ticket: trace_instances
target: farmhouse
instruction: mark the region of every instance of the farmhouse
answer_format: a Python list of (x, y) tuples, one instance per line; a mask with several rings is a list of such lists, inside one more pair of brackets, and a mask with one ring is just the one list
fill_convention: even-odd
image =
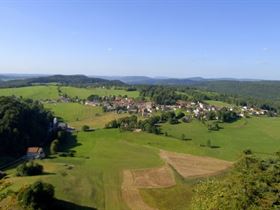
[(27, 159), (41, 159), (45, 157), (46, 156), (44, 152), (43, 148), (39, 147), (29, 147), (28, 146), (26, 155)]

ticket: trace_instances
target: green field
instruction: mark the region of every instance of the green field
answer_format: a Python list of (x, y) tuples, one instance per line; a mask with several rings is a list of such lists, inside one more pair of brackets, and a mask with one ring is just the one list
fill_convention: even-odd
[(126, 95), (129, 97), (134, 97), (134, 98), (139, 96), (139, 92), (137, 91), (132, 91), (120, 90), (112, 88), (108, 89), (99, 87), (100, 88), (80, 88), (72, 87), (68, 86), (70, 87), (61, 87), (61, 91), (72, 97), (76, 97), (76, 96), (82, 99), (86, 99), (86, 98), (91, 95), (108, 96), (113, 95), (117, 96), (121, 95), (122, 96)]
[[(240, 120), (231, 124), (224, 124), (224, 129), (216, 132), (208, 132), (207, 128), (200, 122), (194, 120), (188, 124), (183, 123), (176, 125), (163, 124), (162, 128), (174, 137), (159, 136), (142, 132), (138, 133), (130, 132), (121, 132), (115, 129), (102, 129), (92, 132), (78, 132), (77, 137), (78, 142), (77, 146), (72, 148), (76, 153), (75, 157), (57, 157), (53, 159), (48, 159), (40, 161), (44, 165), (48, 175), (18, 178), (18, 177), (8, 179), (14, 184), (9, 189), (17, 190), (21, 186), (32, 182), (38, 179), (42, 179), (55, 185), (56, 187), (56, 196), (60, 199), (66, 200), (82, 206), (97, 207), (98, 209), (115, 210), (123, 210), (128, 209), (121, 197), (122, 170), (126, 169), (147, 168), (161, 166), (163, 162), (158, 155), (159, 149), (199, 155), (216, 157), (227, 160), (236, 160), (245, 148), (251, 148), (254, 152), (269, 153), (279, 150), (280, 146), (280, 139), (278, 133), (278, 128), (280, 124), (280, 118), (252, 118), (247, 120)], [(149, 204), (162, 210), (172, 209), (176, 207), (176, 210), (185, 210), (190, 201), (192, 193), (192, 184), (177, 177), (177, 186), (165, 189), (145, 189), (141, 190), (141, 194), (144, 200)], [(200, 147), (199, 144), (204, 143), (209, 137), (214, 145), (220, 146), (220, 148), (213, 149), (205, 147)], [(182, 133), (193, 140), (184, 141), (176, 138), (180, 138)], [(70, 165), (73, 169), (67, 169)], [(9, 171), (13, 175), (14, 170)]]
[(227, 107), (230, 108), (234, 106), (225, 102), (219, 101), (209, 100), (204, 101), (210, 105), (212, 105), (220, 108), (225, 107)]
[[(19, 187), (34, 181), (40, 179), (53, 184), (56, 186), (56, 197), (65, 200), (70, 201), (83, 206), (96, 207), (100, 210), (104, 209), (111, 210), (125, 210), (127, 208), (121, 197), (122, 170), (127, 169), (146, 168), (159, 166), (163, 164), (162, 160), (159, 158), (157, 149), (147, 147), (135, 144), (130, 144), (127, 140), (133, 138), (139, 142), (144, 138), (154, 138), (154, 135), (144, 134), (135, 136), (134, 133), (121, 133), (117, 130), (101, 130), (93, 132), (79, 132), (77, 138), (80, 145), (75, 147), (76, 156), (71, 158), (66, 158), (58, 157), (54, 159), (48, 159), (40, 161), (45, 167), (48, 175), (21, 178), (18, 177), (8, 179), (14, 183), (9, 189), (17, 190)], [(67, 169), (68, 166), (73, 166), (71, 170)], [(14, 170), (8, 172), (13, 174)]]
[[(190, 123), (182, 123), (175, 125), (166, 124), (162, 125), (162, 130), (175, 138), (181, 139), (183, 134), (185, 134), (186, 139), (191, 139), (185, 143), (193, 144), (200, 148), (200, 144), (206, 144), (209, 138), (211, 145), (221, 147), (219, 148), (204, 148), (204, 155), (215, 157), (227, 160), (236, 160), (244, 149), (250, 149), (254, 152), (264, 155), (279, 151), (280, 147), (280, 138), (279, 134), (280, 118), (275, 118), (261, 117), (259, 118), (255, 117), (248, 119), (242, 119), (234, 123), (225, 123), (220, 125), (224, 128), (218, 131), (208, 131), (207, 127), (198, 121), (194, 120)], [(169, 149), (175, 150), (179, 149), (173, 143)], [(181, 152), (185, 152), (185, 148), (181, 148)]]
[(55, 104), (44, 104), (45, 107), (54, 113), (54, 115), (60, 118), (65, 122), (66, 122), (71, 126), (78, 129), (82, 127), (84, 125), (88, 125), (93, 128), (104, 128), (105, 124), (114, 119), (115, 119), (126, 116), (128, 114), (119, 114), (111, 112), (105, 113), (102, 111), (102, 107), (97, 106), (97, 107), (83, 105), (78, 103), (57, 103)]
[[(250, 149), (260, 155), (267, 155), (280, 150), (280, 138), (279, 134), (280, 118), (254, 117), (247, 119), (241, 119), (233, 123), (225, 123), (219, 124), (224, 128), (218, 131), (208, 131), (207, 126), (196, 120), (189, 123), (180, 123), (174, 126), (167, 123), (161, 125), (162, 133), (166, 132), (169, 136), (149, 134), (144, 132), (121, 132), (116, 129), (101, 129), (91, 132), (75, 132), (77, 144), (70, 149), (76, 151), (75, 157), (63, 157), (55, 156), (51, 158), (39, 161), (44, 167), (46, 172), (43, 176), (23, 177), (14, 177), (15, 169), (8, 170), (9, 178), (6, 180), (13, 184), (7, 189), (17, 190), (22, 186), (33, 182), (39, 179), (50, 183), (55, 186), (57, 198), (76, 204), (79, 210), (89, 207), (96, 207), (100, 210), (127, 210), (128, 208), (124, 202), (121, 195), (122, 171), (126, 169), (149, 168), (164, 165), (158, 154), (160, 149), (203, 156), (209, 156), (232, 161), (237, 160), (244, 149)], [(115, 113), (104, 113), (101, 107), (86, 106), (78, 103), (45, 103), (45, 107), (52, 111), (55, 115), (79, 130), (85, 124), (93, 128), (103, 128), (106, 123), (128, 114), (119, 115)], [(176, 174), (176, 186), (164, 189), (141, 189), (140, 192), (145, 202), (160, 210), (187, 210), (191, 198), (193, 185), (192, 180), (184, 180)], [(0, 95), (15, 95), (37, 99), (54, 99), (58, 98), (57, 86), (34, 86), (21, 88), (0, 89)], [(137, 97), (139, 93), (135, 91), (131, 92), (120, 90), (97, 88), (88, 89), (84, 88), (62, 87), (62, 92), (74, 97), (85, 98), (92, 94), (103, 95), (128, 95), (132, 97)], [(230, 105), (222, 102), (206, 101), (220, 107)], [(215, 148), (203, 147), (200, 145), (206, 145), (209, 139)], [(185, 140), (181, 140), (184, 133)]]
[[(1, 88), (0, 91), (0, 96), (9, 96), (13, 95), (17, 96), (21, 96), (25, 98), (30, 98), (35, 100), (54, 99), (58, 99), (59, 97), (58, 92), (58, 88), (59, 87), (54, 84), (50, 84), (52, 85), (36, 85), (27, 87), (11, 88)], [(129, 97), (134, 97), (134, 98), (139, 96), (139, 92), (137, 91), (132, 91), (120, 90), (113, 88), (109, 89), (105, 88), (98, 87), (100, 88), (79, 88), (68, 86), (62, 86), (61, 89), (62, 93), (65, 93), (71, 97), (75, 97), (77, 96), (82, 99), (86, 99), (89, 96), (93, 94), (101, 96), (106, 96), (113, 95), (117, 96), (121, 95), (122, 96), (126, 95)]]
[(59, 97), (57, 89), (57, 86), (31, 86), (29, 87), (11, 88), (1, 88), (0, 91), (0, 96), (9, 96), (13, 95), (17, 96), (21, 96), (24, 98), (30, 98), (35, 100), (54, 99), (58, 99)]

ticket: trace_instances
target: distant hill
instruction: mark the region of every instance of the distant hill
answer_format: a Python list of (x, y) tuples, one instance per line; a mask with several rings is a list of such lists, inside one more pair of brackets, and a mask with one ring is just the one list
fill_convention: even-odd
[(82, 75), (54, 75), (52, 76), (48, 76), (32, 78), (4, 81), (0, 82), (0, 87), (13, 87), (28, 86), (37, 83), (41, 84), (42, 83), (59, 83), (65, 85), (81, 86), (100, 85), (114, 85), (121, 86), (126, 84), (118, 80), (109, 80), (98, 78), (92, 78)]
[(32, 74), (15, 74), (9, 73), (11, 74), (0, 74), (0, 81), (18, 80), (26, 79), (31, 78), (41, 77), (44, 76), (48, 76), (48, 75)]
[(183, 86), (190, 86), (204, 89), (224, 94), (228, 94), (261, 99), (273, 100), (280, 101), (280, 81), (270, 81), (250, 79), (221, 78), (213, 79), (206, 79), (201, 77), (183, 78), (182, 79), (176, 78), (154, 78), (142, 76), (128, 76), (124, 77), (107, 77), (107, 79), (117, 79), (128, 84), (132, 84), (139, 85), (139, 84), (146, 85), (160, 85)]
[(261, 81), (259, 80), (249, 79), (245, 79), (225, 78), (221, 78), (207, 79), (200, 77), (180, 78), (175, 78), (157, 77), (137, 76), (95, 76), (96, 78), (100, 78), (110, 80), (119, 80), (125, 83), (133, 85), (184, 85), (189, 85), (198, 84), (202, 82), (215, 81)]

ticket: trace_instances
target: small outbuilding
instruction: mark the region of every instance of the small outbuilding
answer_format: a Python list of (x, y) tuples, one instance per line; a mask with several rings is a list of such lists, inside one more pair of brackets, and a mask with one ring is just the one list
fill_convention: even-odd
[(46, 157), (45, 153), (42, 147), (29, 147), (28, 146), (26, 155), (27, 159), (41, 159)]

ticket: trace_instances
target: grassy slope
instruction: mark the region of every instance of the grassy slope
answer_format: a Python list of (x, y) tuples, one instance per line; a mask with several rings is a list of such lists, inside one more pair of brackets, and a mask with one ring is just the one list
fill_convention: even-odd
[(223, 107), (228, 107), (229, 108), (234, 106), (225, 102), (220, 101), (208, 100), (204, 101), (209, 104), (210, 105), (211, 105), (222, 108)]
[[(163, 131), (177, 138), (181, 138), (182, 134), (185, 134), (186, 138), (190, 138), (192, 143), (198, 147), (201, 144), (206, 144), (207, 140), (210, 139), (212, 144), (221, 148), (214, 149), (204, 148), (205, 155), (227, 160), (235, 160), (241, 153), (245, 149), (249, 148), (258, 153), (269, 153), (276, 152), (280, 147), (280, 139), (279, 134), (280, 118), (268, 118), (265, 117), (261, 118), (253, 118), (245, 120), (243, 119), (231, 124), (221, 124), (225, 128), (218, 131), (209, 132), (207, 128), (201, 123), (195, 120), (191, 123), (187, 124), (183, 123), (176, 125), (164, 124), (162, 127)], [(184, 147), (180, 149), (171, 144), (170, 149), (175, 150), (185, 151)]]
[(97, 107), (87, 106), (81, 104), (75, 103), (58, 103), (56, 104), (45, 104), (44, 106), (52, 111), (53, 111), (54, 115), (61, 118), (72, 126), (76, 128), (80, 128), (84, 125), (88, 125), (94, 128), (104, 128), (105, 124), (110, 121), (114, 119), (116, 119), (120, 117), (126, 116), (126, 114), (118, 114), (110, 112), (109, 113), (105, 113), (103, 112), (101, 107)]
[(46, 99), (58, 99), (59, 96), (58, 95), (57, 87), (55, 86), (29, 86), (31, 87), (12, 88), (4, 88), (0, 89), (0, 96), (9, 96), (13, 95), (17, 96), (21, 96), (25, 98), (29, 98), (37, 100)]
[[(126, 209), (125, 205), (121, 198), (121, 193), (120, 188), (122, 179), (121, 173), (123, 169), (140, 168), (145, 168), (159, 166), (162, 162), (159, 157), (157, 148), (180, 152), (217, 157), (230, 160), (236, 159), (241, 151), (245, 148), (249, 147), (254, 150), (271, 152), (278, 150), (280, 143), (277, 130), (280, 123), (280, 119), (276, 118), (251, 118), (246, 124), (245, 120), (241, 120), (235, 123), (226, 125), (224, 129), (217, 132), (209, 133), (207, 130), (200, 122), (194, 121), (190, 124), (171, 125), (167, 124), (162, 127), (171, 134), (180, 136), (182, 131), (186, 133), (186, 137), (193, 137), (192, 141), (184, 141), (173, 138), (145, 133), (121, 132), (112, 129), (106, 130), (102, 129), (94, 132), (79, 132), (77, 137), (79, 145), (73, 149), (77, 152), (75, 158), (63, 158), (61, 157), (40, 161), (45, 165), (46, 171), (52, 174), (35, 177), (13, 178), (9, 181), (15, 181), (11, 189), (17, 189), (24, 184), (32, 182), (37, 179), (42, 179), (55, 185), (58, 198), (67, 200), (85, 206), (94, 206), (103, 209), (111, 210)], [(155, 206), (162, 210), (172, 209), (181, 210), (185, 209), (190, 200), (191, 194), (191, 185), (179, 181), (176, 187), (165, 189), (160, 189), (142, 190), (141, 193), (146, 201), (153, 206)], [(203, 147), (199, 147), (200, 142), (205, 143), (203, 139), (207, 139), (209, 135), (214, 139), (213, 143), (223, 146), (218, 149), (211, 149)], [(70, 171), (65, 164), (75, 166)]]
[(67, 87), (63, 87), (62, 86), (61, 91), (72, 97), (78, 96), (80, 98), (85, 99), (89, 96), (93, 94), (101, 96), (117, 95), (115, 96), (122, 95), (122, 96), (126, 95), (129, 97), (137, 97), (139, 96), (139, 92), (138, 91), (134, 91), (118, 90), (111, 88), (112, 89), (100, 88), (85, 88)]
[[(129, 168), (143, 168), (159, 166), (163, 164), (162, 160), (159, 158), (157, 149), (145, 147), (135, 144), (130, 144), (122, 139), (134, 138), (139, 141), (143, 138), (153, 138), (153, 136), (144, 134), (139, 136), (134, 136), (133, 133), (121, 133), (117, 130), (100, 130), (95, 132), (81, 132), (78, 134), (79, 146), (75, 147), (76, 157), (70, 158), (64, 158), (60, 157), (53, 159), (48, 159), (40, 161), (45, 167), (50, 174), (46, 175), (33, 177), (11, 178), (10, 181), (14, 182), (10, 189), (16, 190), (21, 186), (32, 182), (38, 179), (42, 179), (55, 185), (56, 187), (56, 196), (60, 199), (67, 200), (85, 206), (96, 207), (100, 210), (104, 209), (111, 210), (123, 210), (127, 208), (122, 199), (120, 190), (122, 179), (122, 170)], [(75, 166), (70, 171), (65, 164)], [(13, 174), (13, 170), (8, 172)]]

